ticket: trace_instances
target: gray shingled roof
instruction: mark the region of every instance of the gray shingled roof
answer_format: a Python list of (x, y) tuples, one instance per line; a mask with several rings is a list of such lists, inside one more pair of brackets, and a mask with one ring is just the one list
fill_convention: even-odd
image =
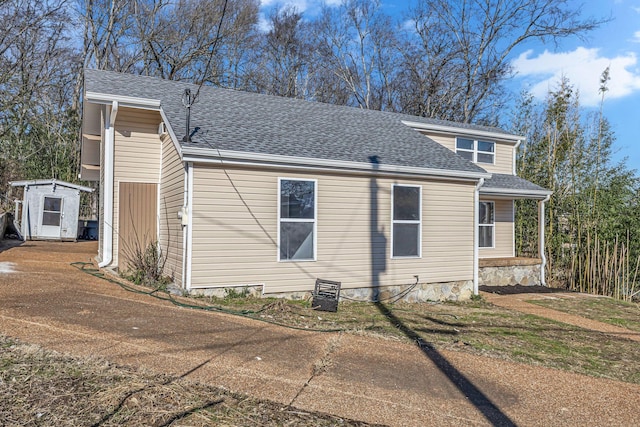
[[(191, 129), (199, 128), (192, 139), (192, 143), (181, 143), (184, 147), (214, 149), (251, 153), (327, 160), (371, 163), (370, 156), (376, 156), (379, 164), (384, 165), (477, 173), (487, 173), (483, 169), (402, 123), (403, 120), (435, 125), (459, 127), (465, 129), (510, 134), (499, 128), (457, 123), (400, 114), (333, 105), (302, 100), (203, 86), (198, 99), (191, 109)], [(195, 93), (197, 86), (188, 83), (164, 80), (150, 77), (96, 70), (85, 70), (85, 91), (120, 96), (159, 100), (171, 127), (179, 139), (185, 133), (185, 109), (182, 103), (183, 92), (188, 87)], [(494, 174), (484, 183), (483, 190), (494, 192), (509, 190), (537, 194), (548, 191), (517, 176)]]
[[(333, 105), (288, 98), (203, 86), (198, 99), (191, 109), (191, 129), (199, 127), (190, 144), (181, 143), (194, 149), (198, 147), (274, 155), (369, 163), (371, 156), (376, 156), (381, 165), (404, 166), (476, 173), (486, 173), (483, 169), (457, 155), (448, 149), (401, 123), (412, 116)], [(194, 85), (142, 76), (94, 70), (85, 70), (85, 90), (90, 92), (159, 100), (171, 127), (179, 139), (184, 135), (185, 111), (181, 98), (185, 88), (198, 89)], [(497, 131), (493, 128), (475, 127), (484, 130)], [(446, 125), (450, 122), (436, 122)]]
[(491, 178), (487, 179), (481, 188), (480, 192), (484, 192), (501, 193), (499, 192), (509, 193), (514, 191), (526, 194), (552, 194), (549, 190), (528, 181), (515, 175), (501, 174), (492, 173)]

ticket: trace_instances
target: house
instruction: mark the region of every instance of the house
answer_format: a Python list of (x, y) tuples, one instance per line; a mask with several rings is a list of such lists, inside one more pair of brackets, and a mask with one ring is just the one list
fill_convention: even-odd
[[(130, 248), (157, 243), (166, 259), (164, 272), (186, 291), (194, 293), (219, 293), (229, 287), (242, 287), (266, 295), (299, 297), (313, 290), (316, 277), (341, 282), (343, 296), (359, 299), (382, 299), (406, 290), (406, 300), (469, 298), (483, 281), (491, 284), (494, 277), (533, 284), (544, 283), (544, 259), (516, 259), (514, 247), (514, 199), (528, 198), (540, 201), (540, 223), (550, 192), (515, 175), (515, 151), (522, 138), (499, 129), (209, 87), (113, 72), (86, 70), (82, 135), (82, 179), (100, 182), (99, 266), (127, 270)], [(544, 237), (540, 226), (540, 248)]]
[(15, 216), (19, 223), (20, 232), (25, 240), (76, 240), (79, 236), (80, 191), (92, 193), (94, 189), (54, 179), (40, 180), (16, 181), (10, 183), (14, 187), (23, 187), (23, 201), (17, 201)]

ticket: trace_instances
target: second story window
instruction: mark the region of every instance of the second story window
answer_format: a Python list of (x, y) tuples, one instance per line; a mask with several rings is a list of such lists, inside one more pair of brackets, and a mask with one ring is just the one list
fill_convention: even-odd
[(480, 163), (495, 164), (495, 143), (486, 141), (463, 138), (458, 137), (456, 140), (456, 153), (469, 160), (475, 163)]

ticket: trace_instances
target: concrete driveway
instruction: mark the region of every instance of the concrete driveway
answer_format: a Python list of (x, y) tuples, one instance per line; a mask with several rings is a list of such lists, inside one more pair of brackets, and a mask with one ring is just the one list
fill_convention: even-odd
[(640, 424), (640, 386), (461, 353), (435, 350), (426, 343), (411, 345), (389, 340), (345, 334), (315, 333), (288, 329), (229, 315), (189, 310), (146, 296), (128, 292), (115, 285), (86, 274), (71, 266), (72, 261), (89, 261), (96, 252), (96, 243), (28, 242), (19, 246), (0, 250), (0, 333), (71, 355), (101, 357), (116, 363), (187, 378), (307, 410), (320, 411), (367, 422), (401, 426), (448, 425), (521, 425), (525, 426), (574, 425), (628, 426)]

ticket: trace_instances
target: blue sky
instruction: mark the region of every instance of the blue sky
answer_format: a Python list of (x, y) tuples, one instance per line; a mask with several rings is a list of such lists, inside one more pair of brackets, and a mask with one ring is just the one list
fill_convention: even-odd
[[(565, 75), (579, 91), (581, 104), (587, 108), (598, 109), (600, 100), (599, 85), (600, 76), (606, 67), (610, 67), (610, 80), (604, 103), (604, 113), (611, 123), (616, 134), (614, 162), (627, 158), (627, 165), (640, 175), (640, 144), (637, 140), (640, 133), (640, 0), (571, 0), (576, 8), (581, 9), (584, 17), (609, 18), (613, 19), (588, 35), (586, 40), (575, 38), (563, 40), (559, 45), (537, 43), (529, 43), (513, 53), (511, 61), (517, 73), (510, 84), (516, 93), (525, 88), (540, 99), (544, 99), (549, 89), (553, 89), (561, 76)], [(261, 0), (264, 13), (275, 4), (291, 4), (311, 18), (317, 13), (322, 0)], [(413, 0), (382, 0), (384, 11), (400, 20)], [(341, 0), (324, 0), (327, 5), (337, 5)]]

